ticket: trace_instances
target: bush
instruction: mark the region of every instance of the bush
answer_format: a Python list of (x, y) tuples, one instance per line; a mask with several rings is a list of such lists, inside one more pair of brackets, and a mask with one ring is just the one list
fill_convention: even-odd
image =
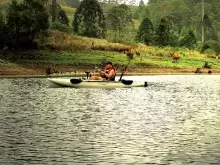
[(213, 40), (208, 40), (210, 41), (206, 41), (203, 45), (201, 50), (201, 54), (202, 53), (209, 51), (209, 49), (214, 50), (212, 51), (216, 54), (219, 54), (220, 52), (220, 42)]
[(189, 30), (188, 33), (189, 34), (187, 34), (180, 40), (179, 45), (181, 46), (185, 46), (187, 48), (191, 49), (195, 48), (196, 44), (196, 38), (194, 32), (191, 30)]
[(68, 26), (63, 24), (62, 24), (58, 22), (54, 22), (53, 24), (52, 22), (50, 29), (55, 30), (62, 32), (69, 33), (70, 35), (73, 31), (71, 30), (73, 29)]
[(215, 54), (215, 51), (209, 48), (205, 50), (204, 53), (205, 54), (207, 54), (212, 55), (210, 54)]

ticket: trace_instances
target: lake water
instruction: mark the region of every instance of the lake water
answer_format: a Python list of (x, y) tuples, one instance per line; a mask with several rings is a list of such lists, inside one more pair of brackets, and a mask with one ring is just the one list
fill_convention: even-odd
[(220, 75), (165, 75), (163, 76), (142, 76), (126, 77), (138, 81), (148, 81), (148, 88), (95, 89), (48, 88), (47, 80), (34, 78), (0, 79), (0, 164), (8, 165), (9, 164), (59, 164), (154, 164), (163, 165), (168, 164), (177, 165), (188, 164), (197, 165), (220, 164)]

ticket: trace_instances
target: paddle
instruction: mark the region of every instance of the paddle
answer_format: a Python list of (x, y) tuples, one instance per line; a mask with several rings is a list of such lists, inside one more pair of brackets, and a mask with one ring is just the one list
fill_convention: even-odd
[(82, 80), (80, 79), (70, 79), (70, 82), (73, 84), (78, 84), (82, 82)]
[(121, 81), (123, 76), (126, 71), (129, 64), (131, 60), (131, 58), (123, 70), (121, 75), (119, 79), (119, 81)]
[(87, 71), (85, 72), (88, 80), (89, 76), (90, 72)]
[(123, 71), (119, 79), (119, 81), (121, 81), (124, 74), (127, 69), (127, 65), (123, 70)]
[(133, 80), (121, 80), (121, 84), (122, 83), (125, 85), (131, 85), (133, 82)]

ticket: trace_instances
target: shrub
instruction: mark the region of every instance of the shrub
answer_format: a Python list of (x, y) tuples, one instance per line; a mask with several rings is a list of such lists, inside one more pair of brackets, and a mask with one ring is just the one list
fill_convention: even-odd
[(220, 42), (213, 40), (208, 40), (210, 41), (206, 41), (203, 45), (201, 50), (201, 54), (202, 53), (209, 51), (207, 52), (211, 51), (208, 49), (210, 49), (215, 53), (219, 54), (220, 52)]
[(181, 46), (185, 46), (187, 48), (191, 49), (195, 48), (196, 42), (196, 38), (194, 32), (191, 30), (189, 30), (187, 35), (186, 35), (180, 40), (179, 45)]
[(71, 28), (68, 26), (58, 22), (53, 22), (55, 23), (52, 23), (50, 28), (53, 30), (56, 30), (61, 32), (70, 33), (68, 34), (72, 33), (72, 28)]
[(215, 51), (213, 49), (209, 48), (205, 50), (204, 53), (205, 54), (210, 54), (208, 55), (215, 54)]

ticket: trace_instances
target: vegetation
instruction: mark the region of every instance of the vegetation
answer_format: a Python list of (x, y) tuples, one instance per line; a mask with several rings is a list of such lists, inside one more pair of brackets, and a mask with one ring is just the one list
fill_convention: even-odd
[(61, 5), (68, 6), (73, 8), (77, 8), (79, 6), (80, 2), (79, 0), (57, 0), (57, 3)]
[(191, 30), (189, 30), (187, 35), (182, 38), (184, 39), (180, 40), (180, 46), (184, 46), (190, 49), (191, 49), (195, 48), (196, 44), (196, 38), (194, 32)]
[[(14, 62), (26, 65), (29, 63), (48, 64), (54, 63), (58, 65), (92, 66), (100, 64), (104, 59), (110, 60), (118, 65), (125, 65), (128, 61), (127, 54), (132, 55), (133, 59), (130, 64), (133, 68), (138, 67), (157, 67), (172, 68), (176, 69), (181, 68), (193, 68), (202, 67), (206, 62), (213, 68), (219, 68), (220, 64), (218, 60), (220, 52), (220, 22), (218, 18), (219, 13), (220, 2), (214, 1), (204, 1), (205, 11), (202, 18), (202, 5), (201, 1), (184, 0), (149, 0), (148, 5), (141, 1), (138, 6), (134, 6), (133, 1), (129, 4), (120, 4), (122, 0), (106, 0), (99, 2), (96, 0), (85, 0), (81, 1), (75, 0), (50, 0), (46, 1), (40, 0), (13, 0), (8, 4), (9, 0), (0, 0), (0, 50), (1, 60)], [(178, 62), (173, 64), (171, 56), (174, 54), (178, 55)], [(26, 49), (36, 49), (31, 53)], [(122, 48), (126, 48), (122, 53)], [(204, 30), (203, 34), (201, 26)]]
[(83, 0), (80, 4), (75, 13), (74, 18), (73, 24), (74, 30), (77, 34), (86, 36), (91, 37), (96, 37), (101, 38), (105, 36), (106, 26), (105, 18), (101, 7), (98, 1), (96, 0)]
[(153, 40), (152, 36), (153, 36), (154, 29), (153, 25), (151, 21), (147, 16), (146, 18), (144, 18), (140, 26), (136, 36), (136, 40), (139, 42), (146, 43), (144, 44), (149, 45), (151, 44)]
[[(108, 34), (111, 39), (117, 42), (119, 42), (123, 41), (122, 38), (125, 38), (124, 34), (128, 35), (130, 31), (131, 33), (134, 28), (134, 23), (132, 19), (132, 15), (131, 11), (128, 6), (127, 6), (123, 4), (118, 6), (117, 6), (110, 9), (107, 15), (107, 25), (109, 32)], [(128, 39), (127, 37), (126, 39)]]
[(4, 45), (8, 47), (8, 49), (17, 48), (35, 48), (34, 40), (36, 36), (41, 30), (45, 30), (49, 27), (48, 16), (46, 10), (43, 5), (43, 1), (31, 0), (25, 0), (21, 3), (17, 3), (17, 1), (13, 0), (8, 9), (8, 13), (6, 19), (6, 24), (3, 24), (3, 35), (5, 39), (3, 43), (3, 47)]

